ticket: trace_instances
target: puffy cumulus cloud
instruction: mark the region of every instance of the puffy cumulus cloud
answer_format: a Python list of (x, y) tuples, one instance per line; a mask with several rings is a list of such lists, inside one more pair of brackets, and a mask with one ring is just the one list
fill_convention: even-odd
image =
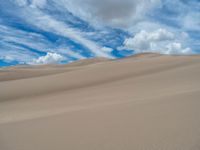
[(54, 64), (59, 63), (64, 60), (64, 57), (62, 55), (55, 53), (48, 52), (47, 55), (39, 57), (38, 59), (33, 59), (29, 64), (35, 65), (40, 64)]
[(180, 54), (178, 53), (187, 54), (191, 54), (192, 52), (192, 50), (191, 49), (187, 47), (188, 48), (184, 48), (181, 43), (179, 43), (173, 42), (175, 43), (171, 43), (166, 46), (166, 52), (164, 53), (169, 54)]
[[(181, 39), (176, 38), (175, 34), (166, 30), (167, 29), (159, 29), (152, 32), (148, 32), (144, 30), (141, 31), (134, 36), (135, 37), (128, 38), (124, 41), (124, 45), (123, 49), (128, 49), (133, 50), (137, 53), (149, 52), (153, 52), (165, 54), (187, 54), (192, 53), (191, 49), (189, 48), (184, 48), (180, 40)], [(120, 49), (122, 49), (121, 47)]]
[(174, 39), (174, 34), (164, 29), (158, 29), (158, 30), (153, 32), (149, 34), (147, 32), (146, 37), (147, 39), (155, 41), (159, 41), (172, 40)]
[(174, 38), (174, 34), (165, 30), (166, 29), (159, 29), (153, 32), (148, 32), (144, 30), (143, 30), (138, 33), (132, 38), (130, 38), (126, 39), (124, 43), (127, 48), (136, 50), (143, 51), (149, 50), (156, 46), (155, 44), (159, 42), (170, 40), (173, 40)]
[(82, 0), (66, 0), (66, 4), (65, 4), (68, 10), (70, 11), (75, 15), (87, 21), (89, 21), (93, 24), (98, 25), (108, 25), (116, 27), (127, 27), (142, 19), (144, 14), (150, 10), (155, 5), (160, 3), (160, 0), (84, 0), (84, 4)]

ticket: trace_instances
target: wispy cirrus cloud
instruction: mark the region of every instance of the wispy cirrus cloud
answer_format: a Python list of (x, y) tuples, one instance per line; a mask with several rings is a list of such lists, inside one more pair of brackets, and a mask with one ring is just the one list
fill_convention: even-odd
[[(112, 56), (100, 50), (102, 48), (98, 44), (90, 40), (85, 37), (84, 36), (85, 33), (80, 30), (78, 30), (67, 25), (66, 23), (59, 20), (45, 13), (40, 9), (38, 9), (45, 6), (46, 2), (47, 1), (39, 2), (36, 0), (34, 1), (31, 2), (33, 3), (27, 3), (30, 1), (23, 2), (23, 4), (25, 3), (22, 8), (19, 12), (24, 15), (23, 16), (22, 20), (23, 19), (27, 22), (45, 31), (60, 35), (70, 39), (80, 44), (81, 44), (90, 50), (94, 55), (104, 57), (112, 57)], [(21, 5), (21, 1), (19, 4)], [(31, 14), (31, 18), (30, 20), (30, 16)]]
[(9, 43), (16, 43), (20, 45), (25, 45), (33, 49), (41, 50), (45, 49), (50, 46), (53, 47), (52, 43), (49, 42), (45, 37), (40, 34), (35, 33), (31, 32), (27, 32), (27, 31), (20, 30), (10, 27), (4, 25), (0, 25), (0, 38), (2, 42)]

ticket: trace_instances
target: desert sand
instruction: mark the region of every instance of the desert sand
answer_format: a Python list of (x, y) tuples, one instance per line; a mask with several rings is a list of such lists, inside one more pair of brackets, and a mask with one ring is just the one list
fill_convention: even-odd
[(0, 150), (200, 150), (200, 56), (170, 56), (154, 54), (143, 54), (130, 57), (124, 59), (114, 60), (97, 59), (85, 60), (67, 65), (24, 66), (0, 69)]

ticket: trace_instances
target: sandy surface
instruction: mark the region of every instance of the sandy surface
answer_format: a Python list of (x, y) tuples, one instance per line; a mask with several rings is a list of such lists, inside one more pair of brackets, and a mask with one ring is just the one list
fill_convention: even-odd
[(200, 56), (165, 56), (153, 54), (147, 54), (114, 61), (96, 61), (94, 60), (79, 62), (72, 65), (64, 65), (60, 66), (56, 65), (32, 67), (16, 67), (0, 70), (0, 150), (200, 150)]

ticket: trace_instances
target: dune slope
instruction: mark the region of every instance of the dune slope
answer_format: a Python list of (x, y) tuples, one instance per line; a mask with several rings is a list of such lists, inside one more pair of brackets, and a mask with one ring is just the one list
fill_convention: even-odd
[(200, 62), (200, 56), (167, 56), (152, 54), (146, 54), (119, 60), (111, 61), (103, 60), (98, 63), (92, 63), (98, 61), (80, 62), (74, 64), (74, 65), (31, 67), (25, 69), (25, 71), (19, 71), (21, 68), (13, 68), (8, 71), (0, 72), (0, 150), (74, 150), (180, 150), (200, 150), (200, 144)]

